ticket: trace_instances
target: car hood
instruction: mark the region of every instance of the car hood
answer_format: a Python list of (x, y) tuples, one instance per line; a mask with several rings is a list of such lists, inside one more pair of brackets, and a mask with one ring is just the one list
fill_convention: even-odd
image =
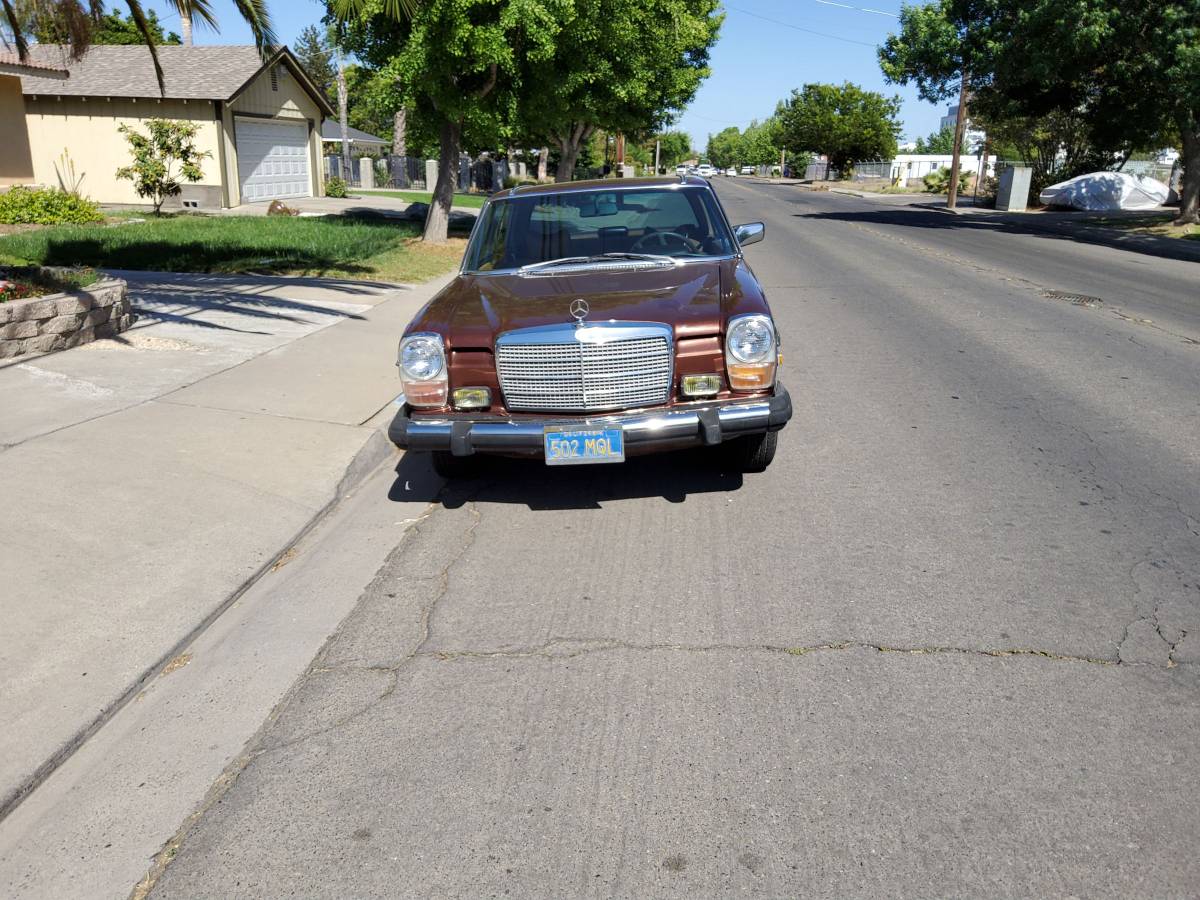
[(439, 331), (453, 348), (493, 348), (496, 336), (515, 329), (574, 322), (569, 309), (574, 299), (583, 298), (590, 308), (585, 321), (593, 324), (609, 320), (660, 322), (673, 326), (677, 339), (720, 334), (738, 283), (737, 258), (707, 261), (694, 261), (669, 269), (650, 269), (529, 276), (506, 273), (461, 275), (430, 303), (408, 330)]

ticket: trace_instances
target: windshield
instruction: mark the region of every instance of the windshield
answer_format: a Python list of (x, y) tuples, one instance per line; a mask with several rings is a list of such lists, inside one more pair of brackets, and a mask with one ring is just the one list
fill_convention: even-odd
[(733, 255), (735, 245), (710, 191), (701, 187), (655, 189), (633, 188), (520, 196), (496, 200), (488, 204), (465, 256), (464, 270), (474, 272), (518, 268), (570, 258), (576, 261), (603, 258), (608, 254), (633, 254), (680, 259)]

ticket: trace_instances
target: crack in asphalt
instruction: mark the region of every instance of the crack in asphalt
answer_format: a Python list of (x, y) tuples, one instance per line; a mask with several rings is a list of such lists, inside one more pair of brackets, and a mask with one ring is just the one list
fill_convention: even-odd
[[(322, 665), (323, 652), (297, 684), (303, 684), (311, 675), (353, 671), (387, 673), (389, 679), (383, 690), (368, 703), (323, 727), (297, 736), (285, 742), (263, 746), (250, 752), (249, 760), (288, 748), (343, 727), (392, 696), (398, 687), (400, 670), (418, 656), (426, 655), (422, 648), (430, 641), (432, 617), (439, 603), (449, 592), (450, 572), (474, 544), (475, 534), (483, 516), (473, 500), (466, 505), (472, 519), (460, 538), (461, 543), (456, 553), (441, 569), (435, 577), (440, 585), (427, 602), (422, 605), (418, 620), (419, 638), (412, 651), (394, 663), (386, 666)], [(414, 526), (410, 533), (419, 534), (419, 526)], [(386, 563), (381, 571), (387, 571)], [(333, 646), (332, 640), (327, 647)]]
[(1022, 657), (1039, 657), (1051, 660), (1116, 667), (1132, 665), (1117, 658), (1111, 658), (1057, 653), (1042, 649), (1017, 647), (977, 648), (942, 645), (904, 645), (858, 640), (832, 641), (806, 645), (736, 644), (643, 643), (607, 638), (573, 638), (558, 637), (541, 644), (524, 647), (487, 650), (436, 650), (422, 651), (414, 655), (442, 660), (478, 660), (540, 658), (557, 660), (574, 658), (588, 654), (613, 651), (705, 653), (718, 652), (782, 654), (797, 657), (818, 653), (862, 650), (909, 655), (969, 655), (993, 658)]

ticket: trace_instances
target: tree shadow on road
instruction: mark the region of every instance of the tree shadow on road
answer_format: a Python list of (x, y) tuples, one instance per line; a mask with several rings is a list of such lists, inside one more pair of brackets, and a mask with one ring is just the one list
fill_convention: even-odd
[(448, 508), (458, 508), (470, 501), (521, 504), (535, 511), (578, 509), (600, 509), (605, 502), (658, 497), (672, 503), (684, 503), (691, 494), (736, 491), (742, 487), (744, 476), (723, 466), (717, 454), (704, 448), (633, 458), (619, 464), (550, 467), (540, 460), (513, 459), (481, 455), (476, 457), (477, 471), (474, 477), (446, 482), (433, 471), (429, 453), (406, 452), (396, 468), (396, 478), (388, 494), (390, 500), (436, 502)]
[(942, 210), (910, 207), (899, 209), (846, 210), (793, 213), (793, 217), (809, 220), (820, 220), (883, 225), (942, 231), (1021, 234), (1068, 242), (1112, 247), (1158, 257), (1188, 261), (1200, 261), (1200, 248), (1194, 243), (1175, 238), (1126, 232), (1081, 221), (1071, 214), (1060, 220), (1046, 220), (1041, 217), (1047, 214), (1027, 214), (1030, 218), (1009, 215), (1002, 219), (986, 214), (955, 214)]

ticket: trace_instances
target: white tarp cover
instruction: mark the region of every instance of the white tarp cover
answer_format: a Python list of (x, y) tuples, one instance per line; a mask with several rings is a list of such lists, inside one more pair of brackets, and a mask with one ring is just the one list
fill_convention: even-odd
[(1167, 202), (1170, 192), (1168, 186), (1152, 178), (1119, 172), (1101, 171), (1080, 176), (1045, 188), (1039, 196), (1041, 204), (1094, 211), (1154, 209)]

